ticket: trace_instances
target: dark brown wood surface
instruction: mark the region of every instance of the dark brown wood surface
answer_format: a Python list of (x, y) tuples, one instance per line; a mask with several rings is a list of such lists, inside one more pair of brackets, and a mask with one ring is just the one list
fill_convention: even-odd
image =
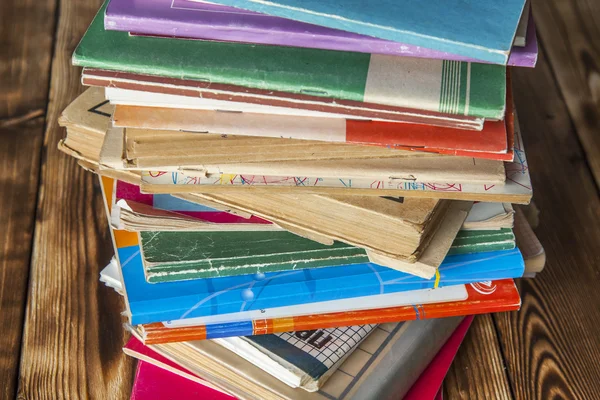
[(16, 390), (27, 288), (38, 187), (40, 160), (48, 95), (49, 74), (55, 22), (55, 0), (24, 0), (0, 2), (0, 225), (0, 399), (11, 398)]
[[(102, 0), (7, 0), (0, 2), (0, 256), (0, 398), (44, 399), (67, 398), (119, 399), (129, 397), (135, 364), (119, 350), (126, 339), (119, 315), (124, 306), (120, 297), (97, 281), (100, 268), (109, 261), (112, 250), (96, 178), (76, 166), (75, 162), (57, 151), (56, 144), (63, 134), (55, 122), (60, 112), (81, 90), (78, 70), (70, 66), (71, 54)], [(444, 394), (451, 399), (500, 399), (597, 398), (600, 391), (600, 338), (595, 329), (600, 323), (600, 206), (597, 183), (600, 176), (600, 3), (596, 0), (535, 0), (533, 6), (540, 37), (542, 53), (537, 69), (514, 69), (515, 97), (533, 180), (535, 200), (542, 212), (537, 232), (549, 255), (546, 270), (534, 280), (522, 280), (519, 284), (523, 299), (522, 311), (477, 317), (444, 383)]]

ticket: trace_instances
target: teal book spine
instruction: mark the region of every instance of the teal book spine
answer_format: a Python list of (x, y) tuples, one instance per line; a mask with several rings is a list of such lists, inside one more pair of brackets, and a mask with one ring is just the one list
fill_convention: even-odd
[(73, 63), (78, 66), (171, 78), (206, 82), (208, 87), (212, 84), (230, 85), (239, 88), (247, 88), (360, 102), (490, 119), (504, 119), (506, 92), (506, 66), (431, 59), (424, 59), (305, 48), (175, 39), (169, 38), (132, 36), (125, 32), (104, 30), (104, 18), (105, 6), (103, 6), (81, 41), (73, 56)]

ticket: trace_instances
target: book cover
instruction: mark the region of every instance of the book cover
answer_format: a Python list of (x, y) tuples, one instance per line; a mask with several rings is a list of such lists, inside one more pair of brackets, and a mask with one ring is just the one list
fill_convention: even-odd
[(176, 342), (187, 340), (201, 340), (232, 336), (258, 335), (297, 330), (310, 330), (362, 324), (371, 324), (470, 315), (519, 310), (521, 303), (519, 293), (512, 279), (507, 280), (489, 281), (464, 285), (467, 291), (467, 298), (463, 300), (436, 303), (416, 304), (394, 307), (355, 310), (318, 314), (310, 314), (273, 318), (262, 318), (258, 317), (244, 321), (202, 324), (187, 326), (183, 323), (161, 323), (143, 324), (136, 328), (146, 344)]
[[(285, 46), (301, 47), (413, 57), (477, 62), (482, 61), (409, 44), (395, 42), (349, 32), (224, 6), (216, 4), (184, 0), (147, 0), (143, 2), (136, 0), (111, 0), (107, 9), (104, 22), (106, 30), (115, 30), (148, 35), (250, 43)], [(519, 28), (521, 46), (527, 43), (525, 48), (513, 45), (508, 61), (508, 65), (534, 67), (538, 47), (534, 45), (535, 39), (525, 42), (525, 34), (535, 30), (532, 23), (528, 22), (529, 16), (524, 13)], [(522, 27), (525, 32), (520, 32)]]
[(439, 268), (439, 279), (428, 280), (373, 264), (359, 264), (275, 273), (258, 274), (154, 284), (146, 281), (138, 245), (117, 248), (127, 296), (132, 324), (147, 323), (268, 308), (406, 291), (479, 281), (488, 277), (498, 278), (519, 277), (523, 272), (523, 261), (517, 249), (506, 251), (453, 256), (449, 256)]
[[(199, 341), (143, 346), (140, 342), (129, 343), (124, 350), (127, 354), (137, 358), (153, 362), (146, 349), (150, 349), (178, 363), (180, 369), (175, 372), (195, 381), (200, 377), (207, 379), (241, 399), (340, 400), (344, 399), (387, 398), (401, 398), (435, 355), (463, 318), (445, 318), (433, 320), (379, 325), (358, 347), (329, 378), (325, 385), (316, 392), (310, 392), (290, 387), (249, 362), (211, 341)], [(159, 362), (155, 363), (161, 367), (166, 364)]]
[(418, 6), (408, 1), (377, 0), (366, 3), (356, 0), (343, 2), (335, 1), (301, 0), (280, 0), (268, 2), (257, 0), (220, 0), (216, 3), (304, 22), (410, 44), (506, 65), (508, 57), (525, 4), (525, 0), (509, 0), (500, 4), (492, 0), (480, 1), (475, 4), (454, 0), (434, 0)]
[[(194, 399), (213, 400), (234, 400), (234, 397), (210, 387), (206, 386), (204, 383), (199, 383), (157, 366), (150, 362), (139, 360), (138, 362), (130, 399), (133, 400), (173, 400), (186, 399), (190, 400)], [(156, 354), (158, 358), (161, 355)]]
[(364, 249), (340, 242), (336, 242), (331, 245), (322, 244), (286, 231), (245, 231), (205, 232), (191, 231), (181, 232), (155, 231), (139, 232), (140, 248), (147, 281), (153, 283), (253, 274), (262, 274), (270, 272), (281, 272), (299, 269), (307, 269), (364, 263), (370, 261)]
[(306, 93), (322, 99), (327, 98), (418, 109), (439, 113), (458, 114), (491, 119), (502, 119), (505, 112), (506, 70), (503, 66), (462, 62), (411, 58), (289, 47), (249, 45), (245, 44), (130, 36), (125, 32), (104, 30), (105, 2), (74, 53), (73, 63), (78, 66), (201, 81), (208, 92), (220, 84), (271, 91), (277, 91), (300, 95)]
[[(417, 304), (441, 303), (464, 300), (468, 297), (465, 285), (452, 285), (432, 290), (428, 289), (388, 294), (330, 301), (311, 304), (311, 314), (319, 314), (357, 310), (357, 304), (360, 304), (360, 309), (385, 308)], [(306, 314), (306, 307), (302, 305), (298, 305), (269, 309), (265, 309), (228, 314), (167, 321), (163, 322), (164, 326), (170, 328), (187, 327), (210, 324), (241, 322), (257, 318), (264, 319), (282, 318)], [(121, 276), (116, 258), (113, 257), (110, 264), (102, 270), (100, 280), (120, 294), (124, 296), (123, 287)]]
[(515, 248), (515, 236), (511, 228), (504, 228), (497, 230), (461, 230), (457, 235), (447, 255), (465, 254), (477, 252), (508, 250)]
[(361, 325), (327, 329), (321, 329), (306, 331), (286, 332), (274, 334), (216, 339), (215, 342), (254, 364), (292, 387), (298, 387), (311, 392), (317, 391), (334, 372), (375, 329), (377, 325)]
[(463, 226), (463, 229), (468, 230), (495, 230), (503, 228), (513, 229), (515, 211), (511, 203), (502, 203), (498, 202), (494, 203), (486, 202), (475, 202)]
[(442, 347), (419, 377), (411, 387), (402, 400), (432, 400), (437, 399), (438, 393), (441, 393), (443, 381), (446, 376), (457, 353), (472, 323), (474, 318), (472, 315), (464, 318), (463, 320)]

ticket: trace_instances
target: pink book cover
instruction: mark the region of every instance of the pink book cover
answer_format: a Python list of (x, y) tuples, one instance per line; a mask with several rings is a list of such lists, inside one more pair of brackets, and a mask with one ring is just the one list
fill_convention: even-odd
[(229, 399), (234, 399), (227, 395), (168, 371), (149, 363), (143, 361), (139, 361), (135, 378), (135, 382), (131, 394), (131, 400), (169, 400), (192, 399), (214, 400)]
[(404, 398), (404, 400), (442, 400), (442, 384), (445, 377), (473, 320), (474, 316), (467, 316), (456, 329), (428, 366), (414, 384)]
[[(235, 398), (223, 392), (211, 384), (198, 377), (191, 372), (142, 344), (139, 340), (132, 336), (123, 349), (125, 353), (139, 360), (131, 396), (131, 400), (169, 400), (192, 399), (215, 400), (234, 400)], [(143, 361), (144, 359), (151, 360), (153, 363)]]

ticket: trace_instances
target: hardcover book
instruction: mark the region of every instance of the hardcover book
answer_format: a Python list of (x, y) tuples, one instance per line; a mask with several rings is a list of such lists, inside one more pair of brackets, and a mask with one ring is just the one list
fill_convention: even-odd
[(217, 0), (216, 3), (331, 28), (414, 45), (500, 64), (506, 64), (526, 2), (525, 0), (509, 0), (499, 3), (493, 0), (479, 1), (475, 3), (456, 0), (431, 0), (425, 3), (416, 4), (410, 1), (374, 0), (367, 2), (356, 0), (349, 1), (289, 0), (262, 1), (258, 0)]
[[(211, 3), (182, 0), (111, 0), (105, 15), (105, 29), (116, 30), (146, 35), (238, 42), (285, 46), (313, 48), (400, 56), (477, 62), (482, 61), (409, 44), (395, 42), (349, 32), (219, 5)], [(537, 46), (535, 42), (535, 29), (529, 14), (524, 12), (509, 56), (508, 65), (534, 67), (537, 56)]]
[[(248, 96), (254, 89), (254, 96), (276, 97), (275, 91), (283, 98), (336, 104), (343, 100), (357, 102), (356, 106), (370, 104), (422, 110), (434, 113), (455, 114), (481, 118), (500, 119), (504, 118), (506, 90), (506, 67), (495, 65), (424, 59), (288, 47), (252, 45), (233, 43), (196, 41), (151, 37), (133, 37), (124, 32), (104, 30), (105, 3), (88, 29), (73, 56), (73, 63), (79, 66), (172, 78), (194, 80), (202, 84), (203, 99), (213, 92), (213, 98), (220, 93), (244, 93), (245, 102), (251, 101)], [(236, 101), (230, 97), (225, 96), (226, 101)]]

